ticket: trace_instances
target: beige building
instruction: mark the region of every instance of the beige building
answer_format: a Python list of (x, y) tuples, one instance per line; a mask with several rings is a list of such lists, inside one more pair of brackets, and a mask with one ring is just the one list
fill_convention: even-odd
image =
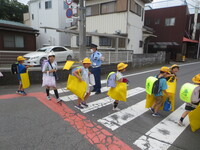
[[(151, 0), (86, 0), (86, 31), (89, 33), (87, 37), (87, 45), (94, 43), (98, 45), (100, 49), (109, 49), (109, 50), (113, 49), (132, 50), (136, 53), (143, 53), (143, 42), (144, 38), (143, 35), (144, 27), (143, 29), (144, 23), (144, 5), (153, 1)], [(78, 36), (74, 35), (72, 36), (71, 45), (73, 47), (78, 47)]]

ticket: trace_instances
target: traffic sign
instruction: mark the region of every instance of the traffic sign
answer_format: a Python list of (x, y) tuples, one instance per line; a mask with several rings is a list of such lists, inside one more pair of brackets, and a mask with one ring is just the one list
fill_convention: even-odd
[(66, 4), (69, 5), (71, 5), (73, 1), (74, 0), (66, 0)]
[(70, 8), (69, 7), (66, 11), (66, 16), (67, 18), (71, 18), (73, 15), (73, 10)]

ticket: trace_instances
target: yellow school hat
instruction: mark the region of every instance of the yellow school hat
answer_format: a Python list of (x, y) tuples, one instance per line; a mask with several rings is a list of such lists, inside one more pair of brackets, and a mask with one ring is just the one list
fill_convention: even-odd
[(170, 71), (169, 67), (164, 66), (162, 67), (161, 67), (160, 71), (168, 73), (170, 73)]
[(85, 64), (85, 63), (92, 64), (92, 63), (89, 58), (85, 58), (82, 63)]
[(179, 70), (179, 66), (176, 64), (175, 64), (171, 66), (171, 69), (175, 68), (176, 66)]
[(200, 74), (196, 74), (198, 75), (195, 75), (192, 79), (193, 82), (196, 83), (200, 83)]
[(122, 70), (124, 69), (129, 65), (124, 63), (119, 63), (117, 66), (117, 70)]
[(17, 61), (22, 61), (27, 59), (22, 56), (18, 56), (17, 59)]

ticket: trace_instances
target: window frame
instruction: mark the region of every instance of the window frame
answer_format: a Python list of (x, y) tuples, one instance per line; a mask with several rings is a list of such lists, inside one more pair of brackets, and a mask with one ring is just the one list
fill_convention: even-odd
[[(170, 26), (175, 26), (176, 20), (176, 18), (175, 17), (171, 17), (169, 18), (165, 18), (165, 26), (169, 27)], [(172, 25), (172, 21), (171, 23), (172, 19), (174, 19), (174, 20)], [(168, 22), (167, 23), (167, 21), (168, 21)]]
[[(112, 46), (112, 38), (101, 36), (99, 38), (99, 46)], [(107, 42), (106, 44), (104, 40), (107, 39), (106, 43)], [(102, 42), (102, 40), (103, 40), (103, 41)]]
[[(100, 14), (104, 15), (102, 14), (109, 14), (117, 12), (116, 11), (116, 1), (110, 1), (112, 2), (101, 3), (100, 6)], [(103, 5), (109, 4), (113, 3), (114, 3), (114, 11), (112, 12), (104, 12), (102, 11), (103, 7)]]
[[(24, 48), (25, 46), (24, 36), (20, 35), (15, 35), (7, 34), (9, 35), (4, 35), (3, 38), (3, 47), (6, 48)], [(7, 43), (10, 41), (6, 41), (5, 37), (6, 39), (6, 37), (13, 38), (12, 41), (12, 46), (8, 46), (4, 43), (8, 42)], [(17, 46), (17, 42), (16, 44), (17, 40), (17, 37), (21, 37), (22, 38), (21, 43), (22, 41), (22, 46)]]
[[(52, 0), (46, 0), (45, 3), (45, 11), (47, 9), (51, 9), (52, 7)], [(50, 4), (50, 5), (49, 6), (49, 4)]]

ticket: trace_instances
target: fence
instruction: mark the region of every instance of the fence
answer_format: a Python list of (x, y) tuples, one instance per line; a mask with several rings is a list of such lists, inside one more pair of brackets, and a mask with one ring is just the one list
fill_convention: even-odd
[[(133, 51), (127, 51), (123, 52), (119, 51), (120, 52), (116, 52), (106, 51), (108, 52), (103, 51), (102, 53), (101, 51), (102, 56), (105, 58), (103, 62), (103, 64), (109, 64), (123, 62), (129, 63), (127, 62), (132, 62), (133, 58), (132, 55), (133, 57)], [(75, 61), (76, 60), (78, 60), (79, 56), (79, 52), (74, 52)], [(91, 54), (92, 53), (87, 52), (86, 55), (86, 57), (90, 58)]]

